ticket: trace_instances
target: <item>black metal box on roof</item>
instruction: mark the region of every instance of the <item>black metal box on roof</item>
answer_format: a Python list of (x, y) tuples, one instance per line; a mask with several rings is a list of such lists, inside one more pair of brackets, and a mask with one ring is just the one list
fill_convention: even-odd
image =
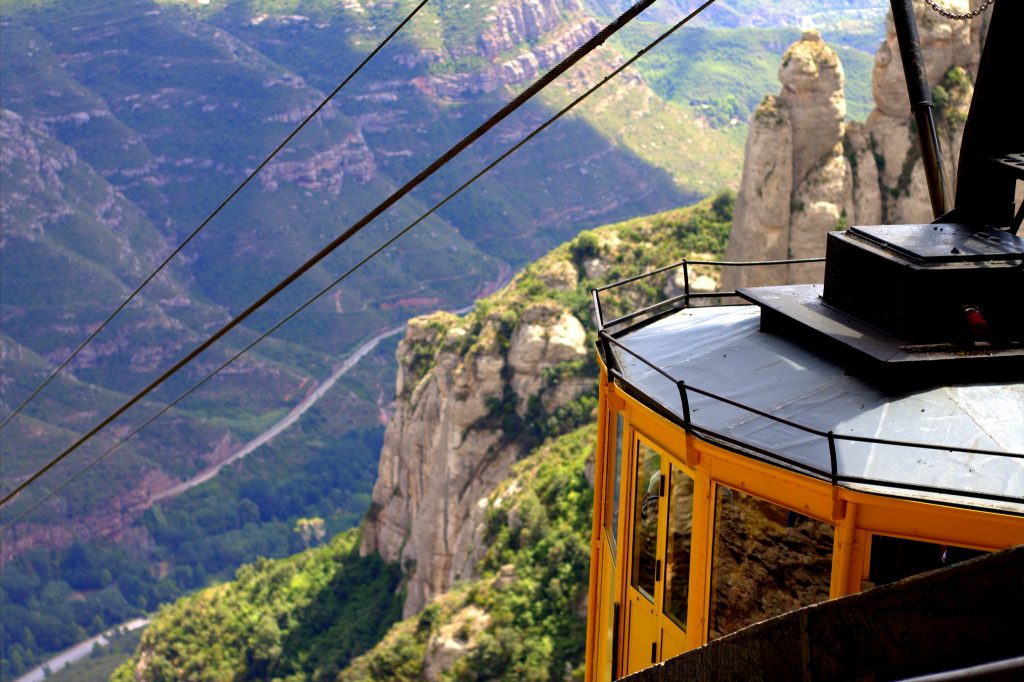
[(874, 326), (888, 334), (916, 344), (953, 343), (980, 340), (996, 342), (1024, 337), (1024, 239), (995, 228), (980, 228), (957, 224), (927, 224), (856, 227), (828, 234), (823, 298), (826, 304)]

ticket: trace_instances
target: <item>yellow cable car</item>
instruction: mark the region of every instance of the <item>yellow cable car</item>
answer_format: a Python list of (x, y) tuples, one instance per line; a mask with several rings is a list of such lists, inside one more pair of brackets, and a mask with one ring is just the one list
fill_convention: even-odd
[[(1024, 153), (995, 157), (987, 141), (1002, 139), (978, 118), (1004, 104), (995, 95), (979, 103), (980, 79), (961, 157), (961, 182), (955, 210), (931, 225), (858, 227), (828, 235), (825, 284), (740, 290), (737, 295), (683, 293), (650, 307), (606, 319), (612, 301), (629, 301), (628, 287), (679, 272), (689, 281), (689, 267), (773, 267), (778, 264), (683, 262), (594, 291), (601, 373), (588, 622), (586, 680), (597, 682), (630, 674), (766, 618), (1024, 542), (1024, 327), (1018, 301), (1024, 286), (1024, 239), (1017, 237), (1012, 194), (1024, 166)], [(1022, 3), (998, 3), (981, 67), (1014, 54), (1012, 33), (995, 35), (998, 19), (1009, 28)], [(899, 290), (858, 286), (867, 271), (901, 279)], [(936, 216), (948, 208), (938, 168), (928, 174)], [(914, 20), (909, 1), (893, 0), (894, 15), (901, 10)], [(916, 126), (927, 144), (930, 113)], [(914, 49), (914, 40), (901, 34), (901, 50)]]
[(941, 386), (894, 395), (846, 373), (841, 366), (788, 338), (768, 336), (759, 330), (760, 310), (754, 305), (683, 308), (615, 336), (603, 334), (610, 352), (602, 354), (598, 462), (596, 469), (587, 680), (607, 680), (631, 673), (765, 618), (984, 553), (1024, 543), (1024, 383)]

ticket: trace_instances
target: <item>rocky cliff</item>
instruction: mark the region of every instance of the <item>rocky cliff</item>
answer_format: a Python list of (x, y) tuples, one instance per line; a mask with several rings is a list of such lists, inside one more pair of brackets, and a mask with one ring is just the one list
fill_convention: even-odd
[[(875, 107), (864, 123), (845, 121), (844, 73), (839, 58), (817, 31), (807, 31), (786, 53), (779, 71), (781, 93), (767, 96), (752, 116), (735, 219), (726, 258), (732, 260), (805, 258), (823, 255), (826, 232), (853, 224), (929, 222), (932, 215), (891, 16), (886, 37), (878, 50), (872, 79)], [(946, 20), (918, 1), (915, 10), (935, 106), (935, 114), (949, 183), (952, 188), (959, 148), (986, 21), (984, 17), (969, 23)], [(736, 269), (723, 280), (723, 287), (756, 286), (774, 283), (820, 281), (824, 271), (821, 264), (781, 266), (775, 273)], [(966, 0), (948, 3), (953, 11), (966, 11)]]
[[(378, 551), (386, 561), (401, 563), (412, 570), (404, 615), (414, 614), (458, 579), (472, 577), (479, 554), (479, 540), (486, 498), (508, 475), (511, 465), (527, 451), (529, 439), (516, 438), (502, 428), (529, 418), (546, 417), (594, 387), (592, 376), (580, 372), (590, 351), (582, 322), (575, 315), (550, 301), (527, 301), (507, 290), (489, 310), (478, 310), (466, 319), (443, 313), (413, 320), (398, 350), (397, 409), (388, 427), (362, 546), (363, 554)], [(565, 284), (575, 287), (576, 272), (565, 262)]]
[[(719, 253), (731, 208), (730, 196), (695, 208), (610, 226), (584, 234), (528, 267), (507, 288), (482, 302), (465, 318), (441, 312), (412, 320), (398, 349), (397, 408), (387, 428), (370, 511), (363, 528), (362, 554), (377, 552), (388, 562), (400, 562), (409, 572), (404, 615), (412, 615), (459, 580), (473, 578), (484, 547), (481, 541), (488, 496), (507, 478), (513, 464), (544, 439), (590, 421), (596, 393), (592, 326), (588, 291), (591, 286), (630, 275), (699, 250)], [(642, 305), (662, 291), (639, 292), (631, 304)], [(669, 277), (664, 291), (674, 286)]]
[(478, 68), (458, 68), (456, 73), (420, 78), (417, 83), (420, 88), (437, 97), (455, 97), (469, 93), (489, 93), (501, 87), (531, 80), (566, 56), (600, 29), (600, 24), (587, 14), (580, 0), (500, 0), (493, 4), (483, 19), (483, 27), (468, 44), (446, 40), (449, 56), (435, 54), (430, 58), (443, 64), (448, 61), (476, 66)]

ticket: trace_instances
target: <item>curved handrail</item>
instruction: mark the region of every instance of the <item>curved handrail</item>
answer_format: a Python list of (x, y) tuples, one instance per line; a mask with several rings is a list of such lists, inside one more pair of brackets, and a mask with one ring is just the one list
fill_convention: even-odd
[[(906, 441), (849, 434), (837, 434), (781, 417), (699, 387), (693, 386), (673, 376), (658, 364), (625, 345), (608, 331), (609, 327), (634, 320), (644, 315), (682, 303), (688, 308), (691, 299), (710, 299), (735, 296), (736, 292), (713, 292), (694, 294), (689, 291), (689, 265), (736, 267), (772, 266), (798, 263), (823, 262), (822, 258), (778, 261), (713, 261), (684, 259), (676, 263), (592, 289), (592, 295), (598, 327), (598, 343), (603, 352), (610, 377), (632, 393), (644, 395), (644, 391), (626, 378), (621, 370), (612, 365), (612, 346), (631, 356), (676, 386), (680, 395), (681, 425), (686, 431), (701, 434), (736, 446), (776, 462), (828, 479), (834, 484), (845, 482), (1018, 504), (1024, 501), (1017, 497), (972, 491), (922, 485), (907, 481), (892, 481), (859, 477), (841, 473), (838, 468), (837, 441), (864, 443), (916, 450), (930, 450), (1001, 457), (1024, 460), (1024, 452), (1013, 452), (921, 442)], [(694, 423), (691, 418), (689, 404), (690, 392), (719, 402), (822, 439), (827, 443), (830, 466), (826, 469), (795, 460), (757, 445)], [(601, 293), (675, 269), (684, 268), (684, 293), (606, 321), (601, 303)]]

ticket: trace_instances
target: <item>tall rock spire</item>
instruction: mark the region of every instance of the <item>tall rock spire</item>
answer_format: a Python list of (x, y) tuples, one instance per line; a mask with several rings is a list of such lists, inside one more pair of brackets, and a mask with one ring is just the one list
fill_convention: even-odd
[[(839, 58), (816, 30), (809, 30), (786, 51), (778, 74), (783, 89), (778, 96), (767, 96), (752, 116), (735, 216), (726, 260), (803, 258), (819, 254), (818, 237), (844, 220), (852, 208), (851, 169), (842, 145), (846, 104), (843, 89), (845, 78)], [(779, 273), (759, 269), (724, 274), (723, 287), (756, 286), (775, 282), (813, 278), (820, 267), (804, 266), (779, 267)]]
[[(840, 60), (816, 31), (808, 31), (786, 52), (778, 75), (783, 88), (778, 96), (767, 96), (751, 118), (742, 178), (726, 260), (748, 260), (803, 258), (824, 255), (825, 234), (849, 224), (930, 222), (932, 216), (891, 17), (887, 34), (878, 51), (872, 79), (875, 107), (865, 123), (845, 122), (844, 76)], [(929, 79), (933, 88), (937, 123), (943, 148), (943, 160), (952, 187), (961, 138), (987, 20), (984, 15), (972, 23), (947, 20), (915, 0), (915, 10)], [(734, 270), (723, 273), (723, 288), (822, 281), (823, 264)], [(966, 12), (968, 0), (944, 0), (951, 11)]]

